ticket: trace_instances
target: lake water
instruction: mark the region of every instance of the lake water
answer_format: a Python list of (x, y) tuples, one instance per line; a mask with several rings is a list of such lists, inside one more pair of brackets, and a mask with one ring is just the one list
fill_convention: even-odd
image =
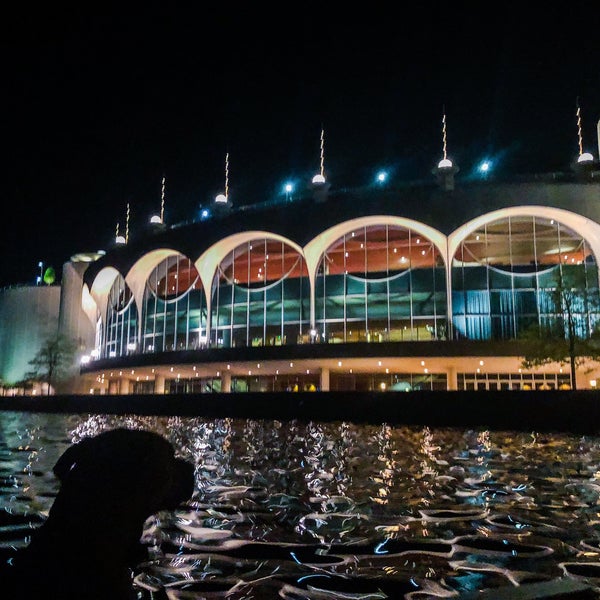
[(587, 582), (600, 593), (600, 437), (479, 430), (309, 422), (140, 416), (76, 415), (0, 412), (0, 547), (4, 561), (15, 549), (26, 545), (33, 528), (42, 523), (58, 490), (51, 468), (70, 443), (117, 426), (148, 429), (160, 433), (172, 442), (178, 454), (196, 464), (196, 490), (190, 502), (177, 511), (161, 513), (147, 520), (143, 541), (149, 545), (151, 560), (138, 566), (135, 580), (143, 599), (166, 593), (169, 599), (232, 598), (281, 598), (290, 600), (336, 598), (455, 598), (476, 590), (510, 587), (565, 578)]

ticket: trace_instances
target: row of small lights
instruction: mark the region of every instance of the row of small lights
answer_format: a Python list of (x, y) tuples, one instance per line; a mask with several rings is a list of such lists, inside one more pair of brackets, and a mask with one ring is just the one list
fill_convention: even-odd
[[(429, 373), (429, 369), (425, 367), (426, 363), (423, 359), (420, 363), (425, 374)], [(105, 378), (105, 374), (97, 376), (97, 381), (104, 383)], [(192, 370), (196, 372), (196, 377), (200, 376), (197, 371), (197, 367), (193, 365)], [(344, 363), (340, 360), (337, 364), (338, 367), (342, 367)], [(384, 366), (381, 360), (378, 360), (378, 367)], [(480, 367), (484, 366), (484, 361), (480, 359), (479, 363)], [(117, 373), (119, 377), (123, 376), (123, 372), (122, 370)], [(387, 366), (384, 373), (389, 374), (390, 370)], [(131, 369), (130, 375), (135, 375), (135, 369)], [(215, 371), (218, 378), (221, 374), (220, 370)], [(257, 369), (261, 369), (261, 363), (257, 363)], [(177, 373), (176, 377), (179, 379), (181, 377), (181, 373)], [(289, 363), (290, 368), (293, 368), (294, 362)], [(231, 370), (231, 365), (227, 364), (227, 370)], [(174, 367), (170, 367), (170, 372), (174, 373)], [(275, 374), (279, 376), (279, 369), (276, 369)], [(109, 376), (114, 378), (114, 372), (111, 372)], [(481, 373), (481, 368), (477, 368), (477, 373)], [(306, 369), (306, 374), (310, 374), (310, 369)], [(248, 370), (248, 375), (252, 375), (252, 370)], [(156, 373), (154, 368), (151, 369), (152, 374)], [(144, 379), (149, 380), (149, 375), (146, 375)], [(349, 368), (349, 373), (353, 373), (353, 369)], [(137, 376), (136, 381), (140, 380), (140, 376)], [(519, 373), (521, 373), (523, 369), (518, 369)], [(562, 373), (562, 367), (559, 372)]]
[[(489, 160), (483, 160), (477, 168), (477, 171), (483, 175), (487, 175), (491, 170), (494, 164)], [(293, 182), (288, 181), (284, 183), (282, 190), (288, 200), (291, 199), (291, 194), (295, 191), (295, 186)], [(382, 170), (376, 173), (375, 179), (376, 183), (382, 185), (386, 183), (389, 178), (389, 172)], [(319, 175), (315, 175), (312, 181), (314, 183), (324, 183), (326, 180)], [(450, 164), (444, 165), (441, 164), (437, 166), (441, 168), (448, 167), (452, 167), (451, 161), (446, 161)]]

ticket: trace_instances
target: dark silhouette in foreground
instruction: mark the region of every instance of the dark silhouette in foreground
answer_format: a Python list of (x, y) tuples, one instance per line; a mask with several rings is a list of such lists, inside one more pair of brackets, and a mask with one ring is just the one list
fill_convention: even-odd
[(12, 600), (57, 599), (131, 600), (137, 598), (132, 583), (132, 569), (147, 557), (146, 549), (140, 542), (144, 524), (148, 517), (162, 510), (172, 510), (191, 497), (194, 489), (193, 464), (175, 457), (173, 448), (167, 440), (155, 433), (137, 430), (115, 429), (84, 440), (68, 448), (57, 462), (53, 470), (60, 481), (60, 488), (45, 523), (34, 532), (30, 544), (16, 553), (13, 560), (0, 570), (1, 595)]

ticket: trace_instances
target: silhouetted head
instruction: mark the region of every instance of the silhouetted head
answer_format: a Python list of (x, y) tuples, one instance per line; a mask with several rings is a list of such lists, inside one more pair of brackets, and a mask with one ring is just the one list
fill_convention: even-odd
[(60, 482), (60, 488), (55, 505), (65, 502), (72, 511), (74, 502), (82, 511), (85, 503), (92, 511), (97, 504), (104, 512), (109, 509), (128, 510), (144, 519), (160, 510), (172, 510), (191, 497), (194, 489), (193, 464), (175, 457), (173, 446), (163, 437), (153, 432), (121, 428), (103, 432), (94, 437), (86, 438), (68, 448), (58, 460), (53, 470)]
[(147, 557), (146, 550), (140, 543), (144, 523), (149, 516), (161, 510), (172, 510), (192, 496), (194, 488), (194, 469), (192, 464), (176, 457), (170, 443), (158, 434), (142, 430), (114, 429), (81, 441), (69, 447), (58, 460), (53, 470), (60, 482), (60, 488), (45, 522), (33, 533), (30, 544), (18, 553), (0, 576), (2, 592), (14, 600), (30, 600), (34, 598), (79, 600), (83, 598), (97, 600), (133, 600), (137, 597), (132, 586), (131, 569)]

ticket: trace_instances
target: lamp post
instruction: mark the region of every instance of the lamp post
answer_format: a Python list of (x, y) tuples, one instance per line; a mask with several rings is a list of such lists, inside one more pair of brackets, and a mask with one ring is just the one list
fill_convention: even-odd
[(43, 262), (41, 261), (39, 261), (38, 266), (40, 270), (40, 273), (38, 277), (37, 278), (37, 282), (36, 280), (37, 285), (41, 285), (41, 284), (43, 280)]

